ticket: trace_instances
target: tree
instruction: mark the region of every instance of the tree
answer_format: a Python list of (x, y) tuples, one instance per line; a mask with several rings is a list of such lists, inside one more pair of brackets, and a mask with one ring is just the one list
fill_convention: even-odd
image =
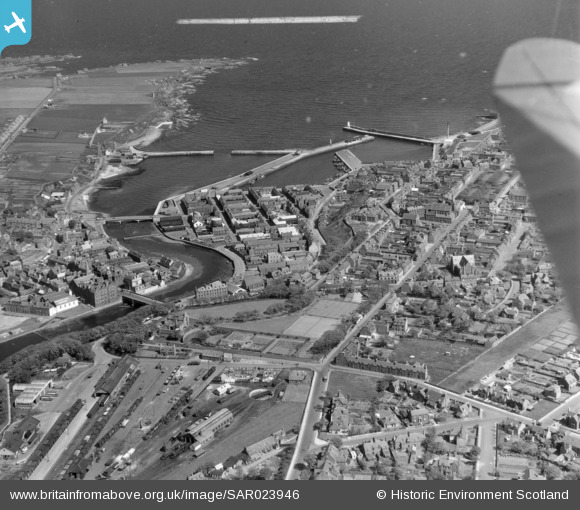
[(576, 470), (574, 470), (564, 474), (563, 479), (566, 480), (580, 480), (580, 471)]
[(481, 450), (478, 446), (474, 445), (466, 455), (466, 458), (470, 460), (474, 461), (478, 460), (480, 453), (481, 455)]
[(202, 314), (197, 321), (203, 324), (207, 324), (210, 325), (215, 323), (215, 318), (208, 314)]
[(209, 336), (209, 334), (205, 331), (201, 330), (192, 334), (189, 338), (191, 340), (200, 342), (204, 342)]
[(562, 473), (560, 469), (556, 466), (549, 464), (544, 468), (544, 475), (545, 473), (547, 479), (550, 480), (554, 480), (559, 479), (562, 477)]
[(333, 445), (338, 448), (342, 448), (343, 444), (343, 442), (342, 438), (338, 437), (332, 437), (329, 442)]
[(403, 480), (404, 478), (405, 473), (403, 469), (401, 467), (397, 466), (395, 466), (392, 471), (393, 471), (393, 473), (395, 480)]
[(437, 430), (433, 427), (429, 427), (425, 433), (425, 437), (421, 443), (422, 448), (427, 452), (435, 453), (436, 448)]
[(311, 453), (307, 453), (303, 458), (304, 463), (307, 468), (311, 470), (315, 468), (317, 464), (317, 459), (316, 455)]

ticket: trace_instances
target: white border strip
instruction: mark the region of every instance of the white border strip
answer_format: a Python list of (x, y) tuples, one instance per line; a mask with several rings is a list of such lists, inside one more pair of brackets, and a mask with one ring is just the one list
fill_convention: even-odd
[(191, 19), (179, 19), (175, 22), (180, 25), (192, 25), (215, 24), (225, 25), (236, 24), (305, 24), (309, 23), (313, 24), (328, 23), (357, 23), (362, 16), (358, 15), (354, 16), (332, 16), (310, 17), (275, 17), (253, 18), (213, 18)]

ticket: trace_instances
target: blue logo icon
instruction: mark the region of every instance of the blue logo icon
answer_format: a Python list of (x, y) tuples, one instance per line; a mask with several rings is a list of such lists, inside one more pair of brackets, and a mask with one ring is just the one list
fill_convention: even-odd
[(26, 45), (31, 39), (31, 0), (0, 0), (0, 52), (5, 48), (12, 45)]

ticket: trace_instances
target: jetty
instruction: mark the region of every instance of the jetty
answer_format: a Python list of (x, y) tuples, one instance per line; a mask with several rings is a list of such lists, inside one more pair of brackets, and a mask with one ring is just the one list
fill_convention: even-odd
[(364, 128), (352, 125), (349, 123), (342, 129), (351, 132), (379, 137), (388, 138), (417, 143), (424, 145), (433, 145), (442, 141), (440, 138), (431, 138), (415, 135), (410, 135), (387, 131), (379, 130), (372, 128)]
[(302, 151), (304, 149), (282, 149), (280, 150), (232, 150), (230, 155), (283, 155), (295, 153)]
[(168, 157), (191, 156), (214, 156), (214, 150), (190, 151), (178, 151), (158, 152), (154, 152), (142, 151), (131, 146), (130, 149), (131, 153), (138, 157), (142, 158), (157, 157)]

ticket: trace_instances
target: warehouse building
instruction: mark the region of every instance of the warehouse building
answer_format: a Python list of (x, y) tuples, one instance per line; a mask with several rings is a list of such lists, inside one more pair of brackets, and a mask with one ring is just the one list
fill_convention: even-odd
[(15, 400), (15, 407), (25, 409), (32, 409), (53, 385), (52, 379), (48, 380), (34, 380), (27, 384), (15, 384), (12, 389), (13, 393), (17, 396)]
[(229, 409), (225, 408), (220, 410), (213, 415), (197, 421), (191, 426), (185, 429), (184, 432), (179, 434), (177, 438), (181, 441), (198, 444), (202, 446), (213, 440), (217, 432), (229, 426), (233, 421), (233, 415)]
[(111, 365), (107, 371), (96, 384), (93, 396), (97, 397), (104, 396), (111, 396), (117, 388), (121, 386), (124, 381), (134, 372), (138, 365), (138, 362), (128, 355), (125, 355), (120, 361), (113, 365)]

